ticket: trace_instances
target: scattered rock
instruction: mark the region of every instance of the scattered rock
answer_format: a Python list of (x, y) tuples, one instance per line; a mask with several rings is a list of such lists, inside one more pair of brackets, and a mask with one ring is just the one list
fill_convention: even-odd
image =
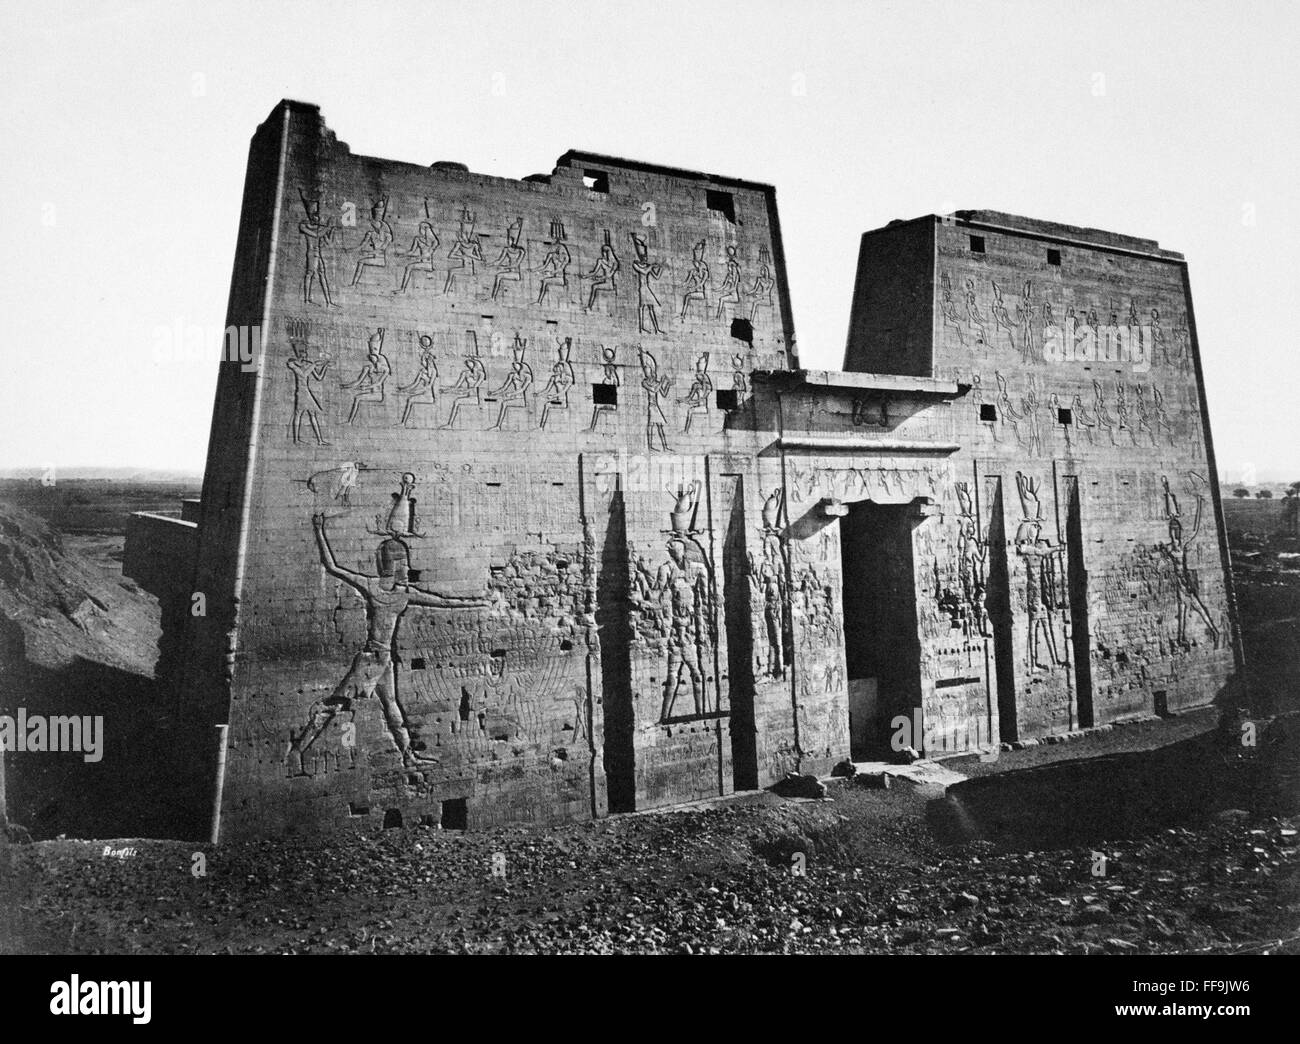
[(906, 746), (893, 752), (890, 761), (895, 764), (910, 764), (920, 759), (920, 754), (912, 747)]
[(1218, 822), (1223, 823), (1239, 823), (1250, 818), (1250, 813), (1244, 810), (1235, 808), (1229, 808), (1221, 811), (1215, 814), (1213, 818)]
[(890, 789), (891, 783), (891, 775), (886, 772), (858, 772), (851, 781), (854, 786), (870, 789)]
[(773, 792), (783, 797), (822, 798), (826, 796), (827, 792), (826, 786), (815, 776), (810, 774), (803, 775), (790, 771), (786, 776), (772, 787)]

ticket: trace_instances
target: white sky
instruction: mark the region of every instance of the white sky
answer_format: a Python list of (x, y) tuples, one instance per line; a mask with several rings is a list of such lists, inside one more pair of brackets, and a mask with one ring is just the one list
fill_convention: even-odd
[(0, 293), (8, 328), (0, 419), (0, 465), (118, 465), (202, 469), (217, 369), (211, 360), (155, 362), (155, 327), (223, 325), (249, 137), (282, 96), (313, 102), (355, 152), (418, 163), (457, 159), (479, 172), (512, 177), (549, 171), (562, 151), (577, 148), (770, 182), (778, 191), (796, 329), (804, 365), (835, 368), (842, 362), (859, 233), (894, 219), (962, 208), (990, 208), (1157, 239), (1188, 257), (1220, 468), (1235, 479), (1252, 466), (1260, 477), (1300, 478), (1299, 337), (1289, 328), (1300, 228), (1300, 4), (1255, 2), (891, 3), (830, 0), (721, 2), (390, 2), (6, 3), (0, 9), (0, 228)]

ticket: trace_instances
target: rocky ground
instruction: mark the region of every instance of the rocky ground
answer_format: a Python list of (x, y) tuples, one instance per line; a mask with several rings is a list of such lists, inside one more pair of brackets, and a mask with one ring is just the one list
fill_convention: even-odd
[(784, 799), (766, 792), (718, 806), (632, 815), (550, 829), (499, 829), (469, 834), (411, 827), (335, 839), (305, 838), (208, 846), (149, 841), (51, 841), (0, 848), (0, 951), (17, 952), (1009, 952), (1300, 952), (1300, 776), (1300, 720), (1280, 719), (1265, 725), (1253, 752), (1233, 751), (1213, 728), (1215, 715), (1203, 713), (1005, 755), (976, 778), (951, 787), (863, 777), (830, 781), (825, 799)]
[(1044, 850), (1009, 848), (983, 839), (948, 845), (926, 816), (934, 796), (902, 782), (885, 791), (837, 781), (824, 801), (764, 799), (762, 803), (626, 817), (543, 832), (519, 829), (466, 834), (402, 828), (345, 840), (235, 843), (216, 850), (170, 842), (51, 842), (5, 848), (0, 951), (77, 953), (502, 952), (762, 952), (1125, 952), (1300, 951), (1300, 866), (1295, 819), (1230, 810), (1194, 827), (1154, 827), (1134, 837)]

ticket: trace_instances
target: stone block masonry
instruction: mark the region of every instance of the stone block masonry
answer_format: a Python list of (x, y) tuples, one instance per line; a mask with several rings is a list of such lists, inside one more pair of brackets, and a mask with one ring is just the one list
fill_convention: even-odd
[[(164, 632), (176, 699), (195, 724), (229, 726), (218, 804), (223, 838), (426, 822), (455, 828), (593, 817), (753, 788), (887, 746), (896, 713), (943, 721), (965, 750), (1213, 700), (1232, 675), (1235, 638), (1208, 435), (1182, 263), (1149, 244), (993, 214), (906, 223), (865, 236), (844, 373), (799, 368), (773, 188), (766, 185), (578, 152), (521, 181), (353, 155), (309, 105), (283, 101), (253, 137), (227, 322), (262, 329), (257, 363), (221, 362), (204, 486), (189, 566), (170, 569), (176, 606), (203, 592), (205, 609)], [(1135, 310), (1160, 319), (1141, 345), (1151, 368), (1085, 362), (1041, 350), (1046, 331), (1084, 315)], [(1069, 266), (1043, 273), (1039, 255), (1055, 242)], [(141, 563), (151, 526), (138, 525), (128, 561)], [(979, 233), (986, 250), (974, 259), (962, 246)]]

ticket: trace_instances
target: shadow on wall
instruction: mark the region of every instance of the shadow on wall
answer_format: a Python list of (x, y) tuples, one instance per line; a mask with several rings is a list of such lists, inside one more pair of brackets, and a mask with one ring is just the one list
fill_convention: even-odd
[(1070, 846), (1138, 835), (1152, 830), (1202, 822), (1220, 811), (1232, 808), (1285, 816), (1300, 811), (1300, 716), (1275, 719), (1261, 730), (1256, 748), (1243, 751), (1226, 731), (1212, 731), (1166, 747), (1087, 760), (1076, 760), (971, 779), (948, 788), (946, 797), (930, 802), (926, 815), (932, 829), (944, 843), (958, 844), (980, 839), (1013, 849)]
[[(16, 654), (0, 666), (0, 713), (17, 721), (21, 709), (30, 723), (36, 716), (102, 717), (98, 761), (87, 762), (83, 753), (7, 749), (4, 756), (5, 792), (9, 822), (25, 827), (36, 841), (64, 835), (79, 838), (138, 837), (199, 840), (208, 838), (212, 786), (215, 769), (215, 737), (183, 733), (173, 716), (160, 709), (160, 696), (151, 678), (80, 658), (59, 670), (41, 667)], [(22, 629), (14, 622), (0, 619), (6, 645), (13, 651), (22, 649)]]

